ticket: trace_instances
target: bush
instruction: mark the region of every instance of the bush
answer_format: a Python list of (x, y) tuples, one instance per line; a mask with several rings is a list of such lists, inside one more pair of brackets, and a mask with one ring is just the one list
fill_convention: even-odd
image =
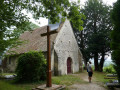
[(103, 71), (107, 73), (116, 73), (116, 72), (113, 65), (111, 64), (108, 66), (103, 68)]
[(43, 54), (42, 53), (42, 52), (31, 51), (27, 53), (25, 53), (18, 58), (18, 63), (16, 69), (16, 75), (17, 73), (16, 81), (19, 82), (34, 82), (42, 80), (45, 80), (46, 78), (46, 68), (47, 70), (46, 65), (47, 67), (46, 62), (46, 61)]

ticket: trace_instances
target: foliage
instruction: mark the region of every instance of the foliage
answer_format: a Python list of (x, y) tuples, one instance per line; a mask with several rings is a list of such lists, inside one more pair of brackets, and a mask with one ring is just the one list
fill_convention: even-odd
[(26, 31), (31, 31), (39, 27), (38, 25), (37, 27), (37, 25), (30, 22), (26, 22), (23, 27), (22, 25), (22, 28), (16, 28), (13, 30), (11, 31), (13, 32), (10, 32), (6, 31), (7, 36), (9, 33), (10, 37), (15, 38), (19, 38), (20, 35)]
[[(59, 22), (60, 20), (59, 14), (60, 15), (62, 15), (62, 19), (64, 19), (69, 16), (70, 7), (73, 5), (68, 1), (70, 0), (1, 0), (0, 3), (1, 3), (0, 8), (0, 26), (1, 24), (0, 29), (0, 31), (2, 31), (6, 30), (12, 26), (21, 27), (22, 24), (23, 26), (25, 21), (26, 22), (29, 18), (26, 17), (22, 12), (22, 10), (27, 10), (25, 11), (30, 12), (32, 13), (34, 18), (37, 19), (41, 17), (45, 17), (50, 19), (51, 23)], [(79, 2), (79, 0), (78, 0), (78, 4)], [(76, 8), (75, 10), (77, 10)]]
[(20, 0), (0, 0), (0, 4), (1, 2), (0, 7), (0, 56), (2, 55), (3, 51), (5, 51), (8, 46), (12, 43), (13, 43), (15, 39), (11, 37), (10, 39), (10, 35), (6, 33), (6, 31), (8, 32), (12, 31), (9, 29), (15, 26), (17, 27), (15, 28), (20, 28), (24, 30), (23, 28), (26, 27), (26, 22), (28, 22), (28, 18), (21, 12), (23, 8), (22, 3)]
[(108, 66), (103, 68), (103, 72), (108, 73), (116, 73), (116, 72), (113, 65), (111, 64)]
[(19, 28), (9, 29), (3, 32), (0, 32), (1, 36), (0, 37), (0, 57), (8, 48), (13, 47), (14, 47), (21, 44), (22, 43), (24, 42), (19, 41), (18, 38), (23, 32), (28, 30), (32, 30), (38, 27), (38, 26), (30, 22), (25, 22), (23, 26), (22, 24), (22, 29), (21, 27)]
[(112, 41), (111, 42), (112, 54), (112, 58), (114, 65), (115, 63), (114, 67), (118, 76), (119, 84), (120, 82), (120, 9), (119, 11), (120, 5), (120, 0), (116, 0), (118, 1), (113, 5), (113, 9), (111, 17), (112, 17), (113, 22), (114, 26), (114, 30), (112, 31), (111, 36)]
[(16, 80), (19, 82), (36, 82), (41, 80), (45, 80), (46, 78), (46, 60), (45, 60), (43, 55), (42, 52), (39, 52), (39, 53), (35, 51), (31, 51), (29, 52), (24, 54), (19, 57), (18, 62), (16, 69), (16, 73), (17, 75)]
[(106, 5), (101, 1), (103, 0), (89, 0), (85, 2), (85, 5), (83, 9), (81, 9), (81, 11), (86, 17), (86, 19), (84, 21), (84, 26), (83, 24), (84, 30), (80, 32), (79, 33), (76, 29), (75, 32), (75, 34), (80, 48), (83, 54), (83, 58), (85, 59), (85, 64), (90, 58), (94, 57), (95, 63), (95, 70), (99, 70), (98, 59), (101, 55), (102, 56), (100, 64), (100, 68), (102, 69), (104, 62), (104, 57), (107, 52), (110, 51), (110, 33), (113, 27), (112, 23), (111, 22), (110, 14), (111, 10), (111, 7)]
[[(80, 30), (82, 30), (82, 27), (79, 25), (82, 25), (82, 19), (81, 21), (82, 14), (78, 14), (74, 16), (75, 18), (73, 19), (71, 15), (69, 17), (70, 8), (75, 6), (75, 3), (73, 4), (68, 1), (70, 0), (0, 0), (0, 33), (0, 57), (6, 49), (7, 48), (12, 45), (19, 43), (15, 41), (18, 39), (12, 37), (18, 37), (20, 31), (22, 34), (26, 29), (29, 30), (28, 26), (31, 27), (27, 24), (29, 24), (29, 18), (21, 12), (24, 10), (31, 13), (32, 14), (34, 19), (39, 19), (41, 17), (45, 17), (50, 19), (51, 23), (59, 22), (61, 17), (58, 16), (61, 15), (62, 15), (62, 21), (63, 21), (67, 18), (68, 18), (73, 22), (74, 26)], [(6, 36), (6, 31), (7, 33), (11, 31), (10, 29), (12, 28), (15, 27), (15, 33), (11, 35), (7, 34)], [(79, 13), (79, 9), (76, 8), (71, 11)], [(78, 0), (78, 4), (79, 2), (79, 0)]]
[(80, 12), (80, 6), (75, 4), (74, 2), (73, 4), (70, 8), (69, 17), (73, 27), (80, 31), (81, 30), (83, 30), (82, 24), (83, 26), (83, 21), (81, 21), (85, 19), (85, 16), (81, 13)]

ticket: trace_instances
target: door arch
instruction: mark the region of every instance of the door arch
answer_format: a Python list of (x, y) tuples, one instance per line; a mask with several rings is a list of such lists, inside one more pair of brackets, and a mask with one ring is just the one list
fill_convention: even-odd
[(67, 74), (73, 73), (72, 72), (72, 60), (69, 56), (67, 60)]
[(55, 50), (54, 51), (54, 75), (57, 76), (58, 76), (58, 56)]

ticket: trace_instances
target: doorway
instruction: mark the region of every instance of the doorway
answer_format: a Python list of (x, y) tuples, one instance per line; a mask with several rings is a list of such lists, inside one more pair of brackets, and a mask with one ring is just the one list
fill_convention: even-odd
[(69, 57), (68, 56), (67, 63), (67, 74), (73, 73), (72, 72), (71, 68), (72, 66), (72, 59)]

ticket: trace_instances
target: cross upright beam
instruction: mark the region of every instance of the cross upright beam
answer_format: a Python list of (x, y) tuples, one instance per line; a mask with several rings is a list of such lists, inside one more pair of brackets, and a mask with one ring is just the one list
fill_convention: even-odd
[(50, 41), (50, 35), (53, 34), (57, 33), (57, 31), (56, 30), (52, 31), (50, 31), (50, 27), (48, 26), (47, 26), (47, 33), (44, 33), (40, 35), (42, 36), (46, 36), (47, 34), (47, 80), (46, 87), (52, 87), (51, 74), (51, 49), (50, 46), (51, 48), (50, 44), (51, 46)]
[(48, 63), (47, 68), (47, 82), (46, 87), (51, 87), (52, 86), (51, 79), (51, 54), (50, 41), (50, 36), (49, 31), (50, 33), (50, 28), (51, 27), (47, 26), (47, 53), (48, 51), (47, 55), (48, 53), (47, 58), (47, 65)]

